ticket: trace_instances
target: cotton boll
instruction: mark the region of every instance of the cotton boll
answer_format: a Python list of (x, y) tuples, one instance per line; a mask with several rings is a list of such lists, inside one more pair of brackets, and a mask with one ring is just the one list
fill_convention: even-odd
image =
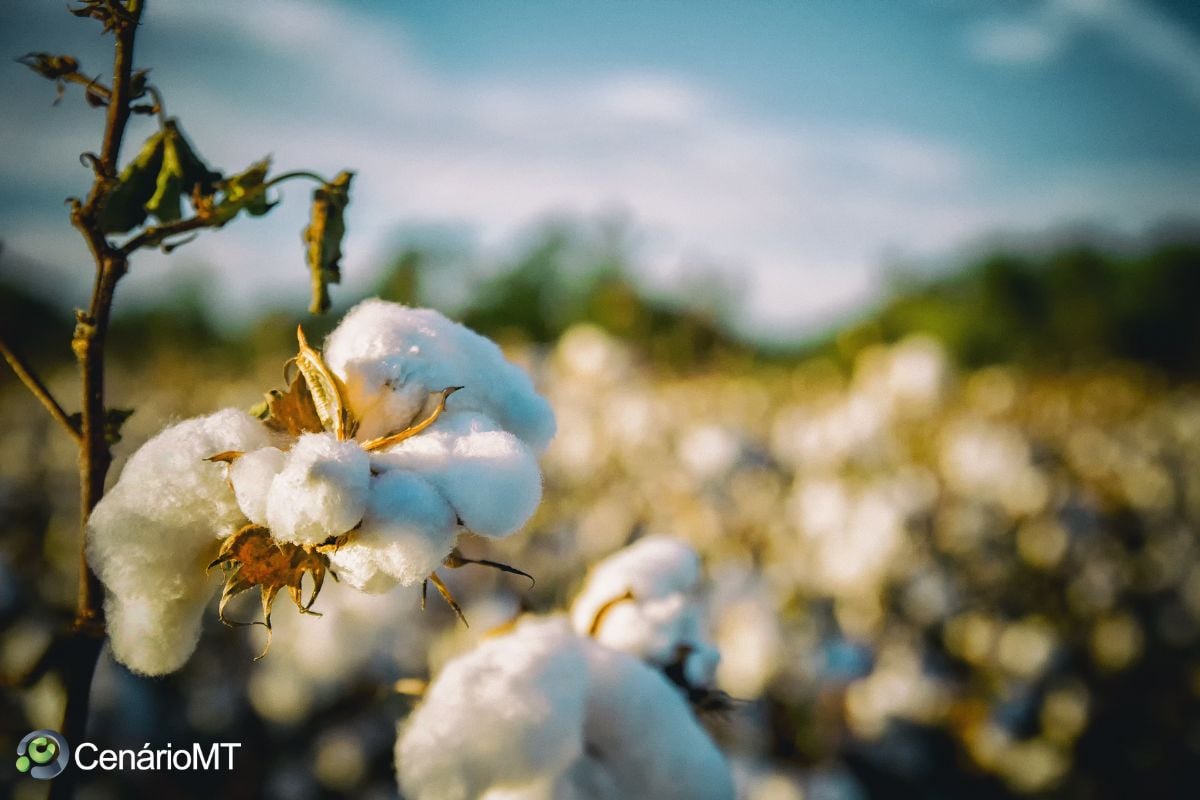
[(551, 778), (543, 777), (518, 787), (505, 786), (490, 789), (479, 800), (576, 800), (575, 793), (564, 794), (564, 786), (560, 785), (560, 781)]
[(520, 439), (499, 428), (496, 423), (484, 415), (466, 412), (445, 413), (426, 431), (374, 456), (373, 463), (377, 470), (403, 469), (419, 473), (443, 495), (467, 528), (481, 535), (496, 538), (507, 536), (526, 524), (541, 500), (541, 473), (534, 454)]
[(371, 299), (351, 309), (325, 343), (324, 354), (327, 364), (346, 384), (350, 404), (361, 422), (359, 438), (370, 438), (408, 427), (430, 394), (451, 386), (465, 387), (451, 398), (447, 408), (460, 411), (476, 411), (493, 418), (540, 454), (556, 432), (553, 413), (546, 401), (535, 391), (527, 375), (505, 359), (499, 348), (491, 341), (434, 311)]
[[(605, 613), (600, 627), (594, 637), (607, 646), (635, 655), (643, 659), (664, 665), (674, 660), (679, 646), (689, 641), (685, 628), (685, 619), (690, 601), (688, 597), (677, 593), (663, 598), (646, 601), (622, 601), (611, 606)], [(584, 634), (587, 630), (580, 630), (584, 622), (580, 618), (575, 629)]]
[(279, 541), (300, 544), (315, 544), (347, 532), (360, 522), (365, 509), (370, 475), (369, 457), (357, 442), (337, 440), (331, 433), (303, 434), (286, 456), (284, 467), (273, 480), (268, 495), (266, 509), (267, 522), (273, 538)]
[[(211, 455), (228, 450), (253, 450), (268, 445), (272, 436), (259, 421), (240, 411), (230, 409), (170, 426), (148, 441), (129, 458), (116, 484), (101, 500), (88, 519), (87, 553), (89, 564), (106, 587), (111, 614), (110, 633), (116, 658), (137, 671), (156, 675), (177, 668), (194, 648), (200, 614), (215, 585), (205, 577), (205, 566), (216, 554), (218, 538), (231, 534), (246, 521), (227, 482), (225, 466), (205, 460)], [(165, 630), (154, 634), (155, 625)]]
[(454, 546), (457, 535), (456, 517), (446, 500), (423, 478), (413, 473), (396, 470), (372, 477), (367, 504), (361, 527), (355, 530), (350, 540), (331, 555), (331, 562), (340, 580), (356, 588), (371, 592), (385, 591), (399, 584), (410, 585), (423, 580), (438, 567)]
[[(682, 647), (695, 651), (707, 646), (700, 606), (694, 595), (700, 580), (699, 556), (686, 543), (666, 537), (653, 536), (646, 538), (611, 556), (593, 569), (584, 587), (572, 605), (571, 616), (575, 630), (582, 634), (592, 634), (599, 642), (663, 666), (675, 661)], [(620, 601), (628, 592), (630, 597)]]
[(582, 755), (587, 678), (586, 660), (579, 642), (562, 620), (527, 620), (512, 634), (488, 640), (476, 649), (448, 663), (402, 728), (396, 747), (396, 766), (402, 793), (414, 800), (466, 800), (479, 797), (493, 787), (519, 787), (559, 776)]
[(484, 797), (496, 800), (614, 800), (651, 797), (660, 800), (733, 800), (733, 785), (729, 767), (675, 688), (659, 673), (630, 656), (575, 635), (562, 618), (524, 619), (512, 633), (490, 640), (447, 664), (402, 730), (396, 747), (397, 769), (402, 793), (413, 800), (434, 800)]
[(200, 580), (195, 582), (194, 590), (181, 597), (164, 598), (151, 595), (124, 596), (109, 594), (105, 601), (106, 629), (114, 658), (136, 673), (155, 676), (174, 672), (184, 664), (194, 651), (200, 635), (202, 617), (215, 585), (213, 581)]
[(571, 771), (572, 782), (578, 786), (611, 787), (603, 795), (580, 792), (580, 796), (612, 798), (642, 797), (660, 800), (733, 800), (735, 793), (729, 764), (696, 720), (688, 704), (662, 674), (629, 655), (587, 641), (586, 646), (588, 693), (584, 741), (584, 756)]
[(701, 576), (699, 556), (689, 545), (677, 539), (663, 536), (649, 536), (610, 556), (593, 569), (582, 592), (575, 603), (580, 612), (595, 612), (610, 599), (631, 590), (637, 598), (647, 600), (665, 597), (678, 592), (690, 592), (698, 586)]
[[(212, 455), (230, 450), (249, 451), (272, 444), (273, 435), (260, 420), (238, 409), (225, 409), (209, 415), (190, 419), (168, 427), (149, 440), (130, 456), (121, 472), (121, 481), (145, 484), (171, 485), (182, 499), (189, 489), (196, 489), (192, 494), (208, 496), (217, 492), (216, 486), (226, 488), (224, 466), (205, 461)], [(197, 498), (196, 505), (203, 505), (205, 501)]]
[(283, 468), (286, 461), (284, 452), (274, 447), (268, 447), (242, 454), (231, 464), (229, 470), (229, 478), (234, 489), (238, 504), (248, 519), (258, 525), (267, 526), (267, 500), (270, 488), (275, 477)]

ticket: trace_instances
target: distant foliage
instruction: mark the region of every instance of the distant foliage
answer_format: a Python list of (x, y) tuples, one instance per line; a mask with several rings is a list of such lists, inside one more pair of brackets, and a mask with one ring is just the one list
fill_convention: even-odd
[(1200, 377), (1200, 315), (1196, 311), (1196, 298), (1200, 296), (1200, 244), (1175, 244), (1130, 257), (1110, 254), (1093, 247), (1071, 247), (1037, 258), (996, 253), (960, 271), (921, 284), (901, 287), (881, 309), (841, 337), (854, 353), (870, 340), (895, 341), (910, 333), (925, 332), (940, 338), (955, 358), (967, 368), (1007, 362), (1050, 368), (1091, 365), (1114, 359), (1135, 361), (1156, 367), (1175, 377)]

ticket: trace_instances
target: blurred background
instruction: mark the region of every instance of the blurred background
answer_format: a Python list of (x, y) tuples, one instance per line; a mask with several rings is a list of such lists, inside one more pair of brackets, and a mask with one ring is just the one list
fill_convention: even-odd
[[(503, 543), (464, 542), (466, 554), (500, 559), (535, 574), (537, 585), (469, 567), (446, 574), (473, 627), (464, 630), (436, 601), (421, 613), (418, 589), (371, 596), (328, 585), (316, 619), (278, 609), (271, 655), (254, 664), (261, 634), (210, 624), (189, 667), (169, 679), (141, 680), (101, 657), (91, 738), (108, 746), (241, 740), (238, 773), (96, 776), (86, 797), (393, 797), (393, 727), (413, 703), (391, 685), (430, 672), (517, 612), (564, 609), (591, 564), (646, 532), (679, 535), (704, 554), (721, 687), (744, 702), (707, 722), (733, 761), (743, 796), (752, 800), (1191, 796), (1200, 779), (1200, 6), (1154, 0), (675, 3), (159, 2), (148, 4), (138, 55), (203, 156), (229, 173), (271, 152), (276, 168), (356, 169), (341, 285), (329, 319), (308, 318), (301, 242), (308, 189), (284, 189), (285, 202), (265, 220), (240, 220), (167, 256), (144, 254), (121, 285), (110, 349), (110, 404), (136, 409), (116, 450), (120, 460), (166, 423), (226, 406), (248, 407), (278, 383), (299, 321), (315, 343), (354, 300), (371, 295), (436, 307), (501, 342), (553, 402), (561, 430), (545, 460), (546, 502), (526, 531)], [(0, 70), (0, 332), (35, 364), (70, 410), (78, 390), (69, 348), (72, 309), (90, 292), (90, 261), (61, 204), (91, 180), (75, 156), (96, 147), (103, 120), (72, 91), (52, 108), (55, 87), (14, 63)], [(52, 676), (20, 684), (75, 604), (77, 480), (72, 446), (6, 369), (0, 389), (0, 749), (60, 719), (63, 692)], [(112, 43), (53, 4), (22, 0), (8, 6), (0, 42), (11, 57), (33, 50), (71, 53), (100, 75)], [(3, 772), (0, 794), (39, 798), (43, 787)], [(131, 127), (126, 154), (152, 129), (144, 120)]]

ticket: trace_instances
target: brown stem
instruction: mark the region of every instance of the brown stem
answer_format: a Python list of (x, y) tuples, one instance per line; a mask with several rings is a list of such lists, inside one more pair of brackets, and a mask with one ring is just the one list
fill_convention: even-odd
[(212, 225), (212, 221), (204, 217), (196, 216), (146, 228), (119, 248), (116, 253), (125, 258), (140, 248), (156, 246), (169, 237), (194, 231)]
[(61, 80), (72, 82), (83, 86), (97, 96), (108, 102), (111, 97), (111, 90), (106, 86), (98, 81), (98, 79), (88, 78), (85, 74), (75, 71), (61, 75)]
[[(74, 203), (70, 220), (85, 238), (96, 265), (96, 277), (89, 309), (78, 311), (72, 347), (79, 364), (82, 381), (81, 443), (79, 452), (81, 523), (79, 558), (79, 585), (75, 623), (72, 632), (72, 651), (64, 670), (66, 705), (61, 731), (70, 743), (85, 740), (92, 678), (103, 641), (104, 621), (101, 584), (86, 560), (86, 521), (103, 494), (106, 476), (113, 457), (105, 435), (104, 354), (111, 309), (117, 283), (127, 270), (127, 254), (110, 246), (99, 225), (99, 216), (113, 185), (109, 176), (116, 175), (121, 146), (130, 113), (130, 88), (135, 37), (143, 6), (142, 0), (128, 0), (125, 14), (115, 27), (114, 68), (99, 168), (86, 203)], [(51, 784), (50, 800), (66, 800), (73, 797), (78, 770), (68, 770)]]
[(18, 377), (42, 404), (56, 421), (63, 425), (73, 438), (77, 441), (81, 441), (81, 432), (76, 423), (71, 420), (49, 390), (28, 365), (21, 356), (11, 349), (12, 348), (0, 337), (0, 352)]

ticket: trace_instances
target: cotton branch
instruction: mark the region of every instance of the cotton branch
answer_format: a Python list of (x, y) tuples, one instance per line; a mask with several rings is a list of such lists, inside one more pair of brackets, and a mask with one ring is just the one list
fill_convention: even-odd
[(54, 419), (61, 424), (76, 441), (81, 441), (82, 437), (79, 427), (66, 413), (50, 391), (32, 370), (22, 357), (13, 350), (4, 340), (0, 337), (0, 352), (18, 377), (47, 410)]

